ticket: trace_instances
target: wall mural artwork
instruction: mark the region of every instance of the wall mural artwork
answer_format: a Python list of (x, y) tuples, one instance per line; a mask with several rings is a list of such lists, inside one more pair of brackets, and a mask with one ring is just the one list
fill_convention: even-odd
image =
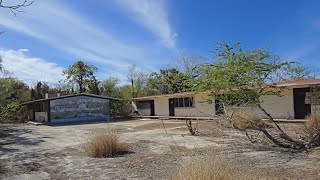
[(107, 99), (96, 98), (87, 96), (76, 96), (74, 97), (70, 97), (61, 99), (51, 100), (50, 103), (50, 115), (51, 123), (64, 122), (83, 121), (102, 120), (106, 120), (110, 118), (109, 109), (109, 100)]

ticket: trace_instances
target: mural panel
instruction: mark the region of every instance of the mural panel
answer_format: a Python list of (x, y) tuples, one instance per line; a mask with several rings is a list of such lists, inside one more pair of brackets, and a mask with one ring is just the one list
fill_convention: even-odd
[(85, 121), (89, 121), (106, 120), (110, 118), (109, 101), (108, 99), (104, 99), (86, 96), (77, 96), (73, 97), (66, 98), (53, 100), (50, 101), (50, 110), (51, 114), (50, 115), (51, 123), (66, 122)]

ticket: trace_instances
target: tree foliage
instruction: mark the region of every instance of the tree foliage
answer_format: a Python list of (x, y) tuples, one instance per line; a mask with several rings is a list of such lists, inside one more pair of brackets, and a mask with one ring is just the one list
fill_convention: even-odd
[(160, 72), (159, 73), (155, 72), (151, 73), (150, 76), (149, 81), (151, 88), (156, 89), (160, 87), (160, 86), (164, 86), (164, 92), (162, 92), (166, 94), (171, 93), (184, 92), (190, 89), (192, 86), (191, 82), (192, 82), (190, 77), (186, 74), (181, 72), (174, 68), (169, 68), (171, 69), (160, 70)]
[(79, 88), (79, 92), (81, 93), (86, 92), (86, 89), (88, 86), (91, 79), (94, 78), (94, 74), (97, 70), (97, 67), (88, 64), (82, 61), (77, 61), (72, 65), (68, 67), (69, 68), (63, 71), (63, 75), (67, 77), (66, 78), (65, 81), (77, 84)]
[(21, 107), (21, 103), (25, 102), (30, 100), (30, 92), (28, 86), (24, 83), (23, 82), (11, 77), (2, 77), (4, 78), (0, 78), (0, 120), (1, 122), (5, 121), (16, 120), (21, 120), (26, 117), (25, 116), (25, 112), (23, 108)]
[[(230, 45), (223, 43), (216, 49), (215, 60), (213, 63), (204, 65), (200, 68), (199, 73), (200, 75), (196, 83), (197, 84), (196, 89), (199, 91), (209, 91), (214, 100), (215, 98), (222, 103), (225, 114), (225, 118), (231, 123), (234, 128), (241, 130), (233, 122), (233, 114), (227, 113), (225, 106), (249, 106), (258, 108), (267, 116), (271, 123), (276, 127), (278, 134), (276, 136), (269, 132), (263, 123), (262, 123), (254, 128), (262, 133), (273, 142), (281, 147), (297, 149), (304, 149), (315, 146), (320, 140), (320, 133), (315, 134), (316, 140), (312, 140), (308, 142), (302, 142), (298, 140), (295, 140), (286, 134), (278, 125), (274, 120), (270, 113), (267, 112), (261, 104), (262, 100), (262, 97), (269, 95), (281, 95), (282, 89), (277, 87), (272, 81), (275, 76), (282, 74), (278, 72), (284, 69), (290, 69), (291, 62), (286, 61), (282, 61), (279, 57), (272, 55), (267, 51), (263, 49), (256, 49), (243, 51), (240, 44)], [(275, 137), (280, 137), (284, 142), (281, 141)], [(247, 137), (248, 135), (246, 130)]]

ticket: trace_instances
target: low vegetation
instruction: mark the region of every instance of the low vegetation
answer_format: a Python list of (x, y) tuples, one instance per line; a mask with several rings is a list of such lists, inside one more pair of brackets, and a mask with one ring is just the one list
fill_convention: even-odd
[(0, 173), (2, 173), (6, 172), (7, 169), (6, 164), (7, 163), (3, 162), (5, 161), (0, 159)]
[(307, 131), (310, 137), (312, 138), (312, 136), (316, 134), (319, 130), (320, 132), (320, 111), (316, 111), (318, 112), (313, 113), (306, 118), (306, 123), (305, 123)]
[(128, 144), (121, 142), (121, 140), (119, 136), (116, 132), (112, 131), (111, 132), (107, 131), (100, 131), (92, 134), (85, 145), (85, 150), (86, 154), (90, 157), (102, 158), (103, 157), (114, 157), (114, 156), (123, 154), (128, 152), (128, 148), (129, 148)]
[(229, 164), (229, 163), (225, 161), (220, 158), (209, 158), (209, 160), (204, 160), (196, 162), (194, 162), (184, 167), (177, 171), (177, 173), (173, 174), (171, 177), (172, 180), (210, 180), (244, 180), (257, 179), (261, 179), (261, 177), (257, 177), (242, 170), (234, 167)]
[(235, 126), (241, 129), (256, 129), (262, 127), (274, 127), (269, 123), (267, 122), (262, 120), (256, 113), (253, 113), (253, 110), (249, 108), (244, 108), (235, 112), (232, 119)]

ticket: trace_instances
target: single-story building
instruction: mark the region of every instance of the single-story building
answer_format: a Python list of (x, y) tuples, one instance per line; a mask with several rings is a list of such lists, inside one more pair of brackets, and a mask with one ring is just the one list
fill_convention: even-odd
[(21, 104), (26, 106), (28, 111), (28, 119), (33, 121), (51, 123), (49, 124), (60, 123), (73, 122), (86, 121), (90, 121), (107, 120), (111, 117), (110, 112), (110, 101), (118, 101), (121, 99), (91, 94), (84, 93), (79, 94), (69, 95), (64, 96), (50, 97), (46, 96), (46, 98), (32, 101)]
[[(219, 105), (213, 100), (210, 102), (206, 101), (209, 99), (208, 93), (184, 92), (179, 93), (167, 94), (134, 98), (136, 102), (139, 112), (144, 116), (168, 116), (191, 117), (210, 117), (214, 116), (218, 113)], [(320, 85), (320, 79), (309, 79), (307, 80), (301, 80), (277, 83), (276, 86), (284, 88), (282, 96), (272, 95), (268, 95), (262, 98), (262, 102), (261, 106), (265, 108), (274, 118), (285, 119), (302, 119), (313, 112), (317, 110), (320, 104), (320, 92), (311, 92), (311, 88)], [(256, 112), (262, 117), (266, 117), (259, 109), (251, 109)]]

